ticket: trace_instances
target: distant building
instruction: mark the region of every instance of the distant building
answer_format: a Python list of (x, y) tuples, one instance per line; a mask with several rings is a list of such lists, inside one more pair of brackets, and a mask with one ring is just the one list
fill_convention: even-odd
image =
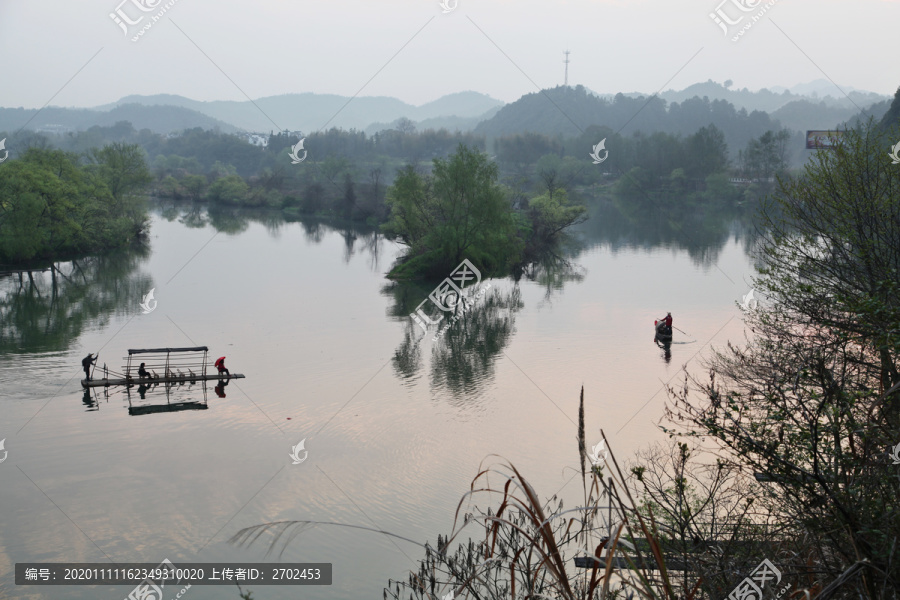
[(269, 134), (251, 133), (244, 133), (243, 136), (249, 143), (255, 146), (264, 147), (268, 146)]
[(45, 124), (40, 127), (35, 129), (35, 133), (42, 133), (49, 134), (62, 135), (69, 132), (74, 130), (72, 128), (64, 125), (56, 124)]

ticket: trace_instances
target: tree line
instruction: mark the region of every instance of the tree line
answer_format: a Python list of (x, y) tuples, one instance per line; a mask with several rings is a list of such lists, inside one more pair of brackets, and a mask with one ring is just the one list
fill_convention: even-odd
[(114, 143), (82, 154), (35, 147), (28, 149), (19, 159), (6, 162), (0, 169), (0, 261), (7, 263), (20, 263), (69, 255), (91, 253), (123, 246), (133, 241), (145, 232), (149, 222), (143, 190), (153, 181), (141, 149), (138, 145)]

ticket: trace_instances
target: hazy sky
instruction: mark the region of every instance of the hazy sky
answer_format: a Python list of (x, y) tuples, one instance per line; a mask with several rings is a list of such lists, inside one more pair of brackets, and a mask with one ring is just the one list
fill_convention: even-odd
[[(394, 96), (417, 105), (454, 91), (475, 90), (505, 101), (564, 82), (563, 49), (571, 49), (569, 84), (582, 84), (599, 93), (680, 89), (698, 81), (732, 79), (736, 87), (756, 89), (829, 78), (838, 84), (892, 95), (900, 83), (900, 73), (896, 68), (900, 0), (677, 0), (444, 0), (454, 9), (444, 14), (438, 0), (124, 0), (0, 0), (0, 107), (95, 106), (132, 94), (172, 93), (199, 100), (254, 98), (296, 92)], [(130, 20), (145, 17), (126, 34), (109, 15), (117, 10)], [(721, 15), (741, 23), (731, 26), (728, 37), (709, 15), (718, 9)], [(136, 43), (130, 40), (153, 15), (175, 2)], [(760, 11), (766, 11), (736, 43), (730, 39)], [(143, 13), (137, 4), (156, 8)]]

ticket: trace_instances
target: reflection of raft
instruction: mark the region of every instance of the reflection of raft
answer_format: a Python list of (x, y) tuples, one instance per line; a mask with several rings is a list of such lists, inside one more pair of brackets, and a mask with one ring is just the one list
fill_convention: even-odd
[[(228, 376), (220, 375), (212, 368), (208, 374), (208, 347), (145, 349), (129, 349), (123, 376), (111, 378), (106, 370), (101, 377), (81, 381), (82, 387), (86, 388), (119, 385), (129, 386), (139, 384), (177, 383), (181, 384), (199, 381), (222, 380), (244, 378), (243, 374), (232, 373)], [(138, 370), (133, 364), (132, 357), (137, 354), (142, 356), (138, 363), (143, 362), (151, 375), (147, 377), (138, 377)]]
[(667, 342), (671, 342), (673, 338), (672, 328), (665, 325), (665, 321), (655, 321), (656, 339), (657, 341), (665, 343)]
[(165, 412), (175, 412), (189, 410), (208, 410), (208, 405), (204, 402), (182, 402), (170, 404), (158, 405), (129, 406), (128, 411), (129, 415), (135, 416)]
[(220, 376), (217, 374), (197, 375), (193, 376), (187, 375), (181, 376), (175, 375), (170, 377), (146, 378), (139, 378), (135, 376), (128, 378), (96, 378), (89, 381), (81, 380), (83, 388), (119, 385), (132, 385), (166, 383), (189, 383), (197, 381), (227, 380), (231, 379), (246, 378), (243, 374), (232, 373), (230, 376)]

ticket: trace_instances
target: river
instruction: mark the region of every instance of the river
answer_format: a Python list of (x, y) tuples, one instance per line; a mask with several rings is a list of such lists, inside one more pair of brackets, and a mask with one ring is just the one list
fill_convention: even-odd
[[(438, 343), (408, 317), (434, 286), (393, 285), (383, 277), (401, 248), (372, 231), (310, 220), (289, 222), (274, 214), (167, 207), (153, 209), (151, 236), (145, 248), (59, 264), (59, 271), (0, 277), (0, 435), (9, 456), (0, 465), (0, 598), (122, 599), (132, 586), (76, 587), (14, 586), (13, 565), (18, 562), (330, 562), (334, 565), (332, 586), (296, 588), (248, 585), (255, 599), (380, 598), (389, 578), (404, 580), (423, 551), (413, 544), (360, 529), (317, 525), (268, 555), (270, 536), (246, 547), (228, 541), (242, 527), (283, 520), (326, 521), (381, 529), (424, 543), (450, 531), (455, 509), (483, 460), (509, 460), (520, 469), (541, 496), (580, 497), (576, 435), (579, 390), (585, 388), (587, 445), (597, 444), (602, 427), (619, 462), (666, 436), (657, 428), (666, 400), (663, 384), (680, 381), (682, 365), (699, 373), (701, 357), (715, 347), (744, 340), (742, 314), (736, 303), (750, 290), (754, 228), (744, 215), (710, 214), (679, 220), (669, 212), (635, 216), (607, 205), (593, 207), (591, 219), (578, 227), (562, 262), (530, 269), (519, 279), (490, 280), (491, 290)], [(115, 388), (81, 391), (81, 358), (99, 351), (98, 365), (121, 371), (128, 348), (208, 346), (213, 358), (226, 355), (229, 370), (247, 375), (218, 390), (198, 384), (139, 391)], [(669, 361), (652, 341), (654, 318), (673, 313), (677, 330)], [(239, 598), (232, 587), (193, 587), (182, 596), (191, 600)], [(131, 415), (129, 407), (191, 401), (204, 409)], [(152, 287), (156, 304), (146, 315), (139, 304)], [(305, 460), (295, 465), (290, 453), (303, 440)]]

